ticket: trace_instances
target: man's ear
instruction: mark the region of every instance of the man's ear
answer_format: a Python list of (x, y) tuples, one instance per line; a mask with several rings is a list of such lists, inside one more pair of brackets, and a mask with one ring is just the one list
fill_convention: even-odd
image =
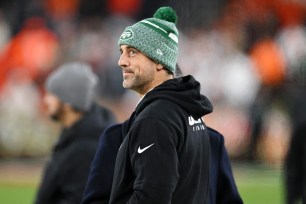
[(164, 67), (162, 64), (158, 63), (157, 64), (157, 70), (159, 71), (165, 68)]
[(67, 103), (63, 102), (62, 101), (63, 106), (62, 104), (63, 110), (68, 111), (69, 111), (73, 110), (72, 106)]

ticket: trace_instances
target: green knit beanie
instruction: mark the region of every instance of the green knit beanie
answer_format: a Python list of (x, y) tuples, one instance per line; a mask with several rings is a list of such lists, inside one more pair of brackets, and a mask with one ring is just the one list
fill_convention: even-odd
[(178, 56), (178, 37), (179, 33), (176, 27), (177, 16), (175, 12), (172, 8), (168, 7), (160, 7), (155, 13), (152, 18), (148, 18), (140, 21), (131, 26), (127, 27), (121, 35), (118, 42), (119, 46), (123, 45), (127, 45), (135, 48), (140, 51), (147, 56), (157, 62), (165, 66), (169, 70), (174, 74)]

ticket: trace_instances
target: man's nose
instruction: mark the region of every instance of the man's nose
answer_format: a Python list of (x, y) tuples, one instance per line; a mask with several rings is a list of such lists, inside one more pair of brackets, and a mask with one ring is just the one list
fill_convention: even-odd
[(127, 54), (122, 53), (118, 61), (118, 65), (121, 67), (125, 67), (129, 65), (129, 61), (127, 56), (125, 55)]

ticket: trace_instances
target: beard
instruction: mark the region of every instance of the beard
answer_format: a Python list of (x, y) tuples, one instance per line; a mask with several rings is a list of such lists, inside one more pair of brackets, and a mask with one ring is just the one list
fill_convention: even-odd
[(139, 93), (141, 93), (146, 92), (146, 91), (148, 88), (148, 86), (153, 80), (154, 73), (152, 72), (147, 72), (146, 74), (141, 76), (133, 74), (135, 75), (131, 76), (130, 76), (123, 79), (123, 83), (122, 84), (124, 88), (133, 90)]

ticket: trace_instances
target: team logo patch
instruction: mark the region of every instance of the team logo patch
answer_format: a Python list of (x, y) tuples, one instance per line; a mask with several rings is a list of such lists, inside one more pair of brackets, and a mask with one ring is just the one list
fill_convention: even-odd
[(128, 29), (124, 31), (120, 37), (120, 39), (124, 40), (132, 38), (134, 35), (133, 31), (130, 29)]
[(188, 122), (190, 126), (191, 126), (193, 131), (197, 131), (204, 130), (205, 128), (205, 127), (200, 117), (198, 120), (196, 120), (191, 116), (188, 117)]

